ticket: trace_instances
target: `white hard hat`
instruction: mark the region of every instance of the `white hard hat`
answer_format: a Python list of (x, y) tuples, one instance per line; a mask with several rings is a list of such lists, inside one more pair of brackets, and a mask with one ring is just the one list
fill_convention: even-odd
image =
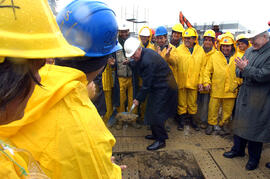
[(126, 26), (128, 25), (124, 23), (120, 23), (118, 29), (119, 30), (129, 30), (128, 26)]
[(269, 34), (269, 28), (270, 28), (267, 24), (266, 26), (261, 28), (257, 28), (256, 30), (252, 31), (252, 33), (245, 34), (247, 35), (247, 38), (252, 38), (262, 33), (267, 31)]
[(142, 36), (150, 36), (150, 30), (147, 28), (143, 28), (139, 35)]
[(140, 46), (140, 41), (137, 39), (133, 37), (131, 37), (127, 39), (124, 44), (125, 54), (126, 52), (126, 57), (128, 57), (128, 58), (132, 56)]

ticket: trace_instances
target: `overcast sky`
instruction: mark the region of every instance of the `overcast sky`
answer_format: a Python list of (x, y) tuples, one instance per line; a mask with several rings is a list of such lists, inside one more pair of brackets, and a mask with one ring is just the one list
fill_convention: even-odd
[[(118, 18), (118, 19), (122, 19), (129, 18), (133, 16), (133, 9), (134, 11), (134, 17), (140, 20), (146, 20), (150, 22), (147, 25), (154, 28), (161, 25), (166, 25), (171, 26), (179, 22), (179, 12), (182, 11), (185, 17), (190, 21), (193, 26), (194, 23), (201, 24), (212, 24), (212, 22), (218, 23), (229, 22), (238, 22), (242, 25), (251, 30), (258, 28), (266, 27), (268, 21), (270, 21), (270, 1), (268, 0), (249, 1), (245, 0), (225, 0), (221, 1), (217, 0), (101, 0), (107, 3), (115, 12)], [(73, 0), (59, 0), (58, 4), (58, 9), (62, 8)], [(131, 22), (130, 24), (131, 28), (132, 26)]]

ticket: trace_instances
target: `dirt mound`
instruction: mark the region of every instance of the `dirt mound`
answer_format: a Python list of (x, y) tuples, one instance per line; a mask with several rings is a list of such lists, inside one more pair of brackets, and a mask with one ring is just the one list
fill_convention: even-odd
[[(125, 164), (129, 167), (134, 168), (132, 169), (138, 170), (138, 178), (143, 179), (167, 179), (190, 178), (195, 178), (197, 179), (204, 178), (202, 173), (192, 153), (187, 151), (180, 150), (178, 151), (165, 151), (145, 152), (123, 153), (119, 153), (115, 155), (117, 163)], [(129, 175), (131, 179), (133, 177)]]

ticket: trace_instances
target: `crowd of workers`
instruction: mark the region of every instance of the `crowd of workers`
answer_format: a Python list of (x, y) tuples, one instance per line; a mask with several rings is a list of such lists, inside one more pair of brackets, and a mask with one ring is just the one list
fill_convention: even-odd
[[(135, 106), (133, 113), (138, 114), (141, 121), (150, 127), (152, 134), (144, 137), (155, 141), (146, 150), (156, 150), (166, 146), (167, 130), (165, 123), (170, 116), (178, 122), (177, 130), (184, 130), (184, 125), (188, 124), (197, 131), (202, 127), (209, 136), (214, 130), (223, 135), (227, 133), (226, 129), (231, 117), (233, 122), (234, 145), (230, 151), (224, 153), (224, 157), (231, 158), (245, 156), (245, 148), (248, 143), (249, 160), (246, 166), (247, 171), (257, 169), (261, 154), (263, 143), (270, 142), (269, 106), (270, 102), (270, 47), (268, 27), (248, 36), (242, 34), (236, 37), (227, 32), (216, 37), (215, 31), (209, 29), (204, 33), (202, 48), (198, 43), (198, 34), (195, 28), (183, 28), (180, 23), (173, 26), (170, 40), (166, 27), (160, 26), (155, 31), (145, 26), (139, 32), (139, 38), (129, 37), (129, 30), (125, 24), (117, 24), (114, 12), (104, 3), (96, 1), (82, 0), (73, 1), (62, 10), (55, 19), (46, 0), (37, 0), (33, 1), (16, 1), (12, 10), (6, 0), (1, 3), (0, 68), (0, 178), (7, 178), (109, 178), (121, 178), (121, 170), (126, 169), (125, 165), (115, 165), (111, 150), (116, 141), (106, 126), (116, 108), (118, 113), (129, 111)], [(139, 128), (141, 123), (137, 121), (132, 125)], [(116, 128), (121, 129), (121, 123)]]

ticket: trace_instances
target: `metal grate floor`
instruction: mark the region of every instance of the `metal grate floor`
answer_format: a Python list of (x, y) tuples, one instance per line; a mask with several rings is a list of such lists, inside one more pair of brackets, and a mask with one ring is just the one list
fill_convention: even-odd
[[(227, 159), (222, 156), (223, 152), (230, 150), (232, 143), (231, 136), (224, 138), (217, 135), (206, 135), (202, 130), (198, 132), (186, 125), (184, 131), (178, 131), (176, 125), (173, 120), (168, 120), (166, 125), (170, 127), (169, 138), (166, 142), (166, 147), (157, 151), (172, 151), (183, 150), (192, 152), (205, 178), (214, 179), (232, 179), (236, 178), (251, 179), (255, 178), (262, 179), (270, 178), (270, 169), (265, 168), (265, 163), (270, 161), (270, 144), (265, 144), (260, 163), (260, 166), (254, 171), (245, 171), (245, 165), (248, 159), (248, 155), (242, 158)], [(136, 129), (130, 126), (124, 126), (123, 130), (117, 130), (111, 127), (110, 129), (117, 141), (115, 146), (113, 149), (114, 154), (134, 152), (147, 152), (146, 147), (154, 141), (144, 139), (144, 136), (152, 132), (144, 126), (140, 129)], [(123, 179), (135, 179), (140, 178), (138, 161), (132, 159), (126, 158), (122, 164), (127, 164), (128, 168), (123, 171)]]

